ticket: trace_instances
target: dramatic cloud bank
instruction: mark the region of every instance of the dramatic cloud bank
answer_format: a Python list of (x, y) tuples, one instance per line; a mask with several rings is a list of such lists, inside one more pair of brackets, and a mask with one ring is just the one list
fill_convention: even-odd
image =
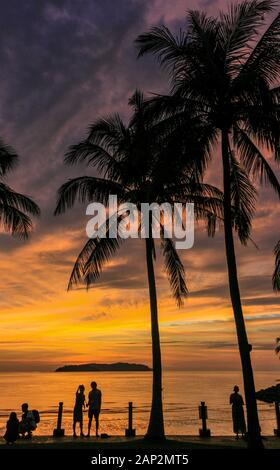
[[(174, 31), (185, 25), (185, 11), (189, 8), (204, 8), (213, 15), (227, 3), (221, 0), (117, 0), (56, 0), (36, 1), (2, 0), (1, 5), (0, 28), (0, 135), (7, 142), (13, 145), (21, 156), (20, 165), (9, 181), (13, 187), (30, 195), (42, 206), (42, 216), (30, 241), (23, 243), (4, 235), (0, 235), (1, 267), (0, 327), (2, 334), (0, 368), (4, 370), (21, 369), (48, 369), (69, 362), (117, 360), (150, 361), (149, 310), (143, 244), (140, 240), (130, 241), (110, 263), (96, 287), (87, 293), (82, 290), (66, 293), (66, 287), (73, 262), (86, 240), (85, 229), (86, 221), (85, 208), (81, 206), (63, 217), (53, 218), (57, 189), (67, 178), (90, 171), (83, 168), (66, 168), (63, 164), (63, 155), (70, 144), (82, 138), (90, 122), (103, 115), (118, 112), (126, 119), (128, 113), (127, 100), (137, 87), (148, 93), (167, 90), (167, 79), (150, 57), (137, 61), (133, 39), (154, 24), (166, 23)], [(173, 303), (159, 257), (157, 265), (160, 317), (165, 367), (190, 368), (222, 368), (230, 362), (233, 368), (239, 368), (234, 326), (229, 299), (222, 232), (213, 239), (208, 239), (204, 228), (196, 228), (195, 246), (184, 257), (191, 297), (180, 311)], [(252, 244), (245, 248), (238, 247), (239, 272), (249, 335), (255, 349), (253, 356), (257, 368), (279, 368), (279, 363), (273, 352), (274, 339), (280, 334), (280, 313), (279, 298), (273, 294), (270, 280), (273, 267), (272, 249), (279, 236), (279, 203), (269, 190), (263, 188), (254, 225), (253, 237), (258, 249)], [(221, 175), (209, 169), (209, 181), (221, 185)]]

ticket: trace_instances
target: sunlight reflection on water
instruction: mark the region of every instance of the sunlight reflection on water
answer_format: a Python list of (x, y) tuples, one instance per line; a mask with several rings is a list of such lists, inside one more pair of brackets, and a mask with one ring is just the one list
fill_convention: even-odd
[[(133, 416), (134, 424), (138, 435), (143, 434), (146, 430), (149, 417), (151, 382), (151, 372), (101, 372), (94, 374), (86, 372), (78, 373), (52, 373), (0, 373), (0, 394), (1, 398), (0, 417), (0, 432), (2, 436), (8, 414), (15, 410), (20, 418), (20, 406), (22, 402), (27, 401), (32, 409), (38, 409), (42, 418), (36, 433), (42, 435), (50, 435), (56, 426), (56, 414), (59, 400), (64, 402), (63, 424), (66, 434), (72, 434), (72, 416), (75, 393), (78, 385), (84, 383), (88, 394), (90, 381), (96, 380), (103, 393), (103, 400), (100, 431), (113, 435), (123, 435), (127, 424), (127, 409), (128, 401), (132, 401), (135, 407)], [(213, 435), (227, 435), (232, 434), (231, 409), (228, 404), (229, 396), (235, 383), (242, 384), (241, 375), (237, 372), (205, 372), (165, 371), (164, 376), (164, 390), (165, 426), (167, 434), (197, 434), (200, 424), (198, 417), (198, 406), (201, 401), (205, 401), (208, 406), (208, 423)], [(274, 406), (258, 402), (260, 420), (263, 434), (271, 435), (275, 426)], [(257, 389), (267, 387), (276, 383), (277, 377), (275, 372), (256, 372), (255, 377)], [(84, 415), (84, 423), (87, 424), (87, 411)]]

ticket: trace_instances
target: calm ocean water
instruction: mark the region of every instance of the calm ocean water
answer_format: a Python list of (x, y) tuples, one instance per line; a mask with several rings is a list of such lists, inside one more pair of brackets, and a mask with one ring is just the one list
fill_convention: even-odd
[[(138, 435), (145, 433), (149, 415), (151, 392), (151, 372), (120, 372), (116, 373), (100, 372), (96, 374), (88, 373), (39, 373), (0, 373), (0, 432), (2, 436), (8, 414), (12, 411), (16, 411), (20, 417), (20, 404), (27, 400), (31, 409), (39, 409), (41, 416), (41, 421), (35, 434), (50, 435), (56, 425), (56, 414), (59, 400), (64, 402), (63, 426), (68, 434), (72, 435), (72, 413), (76, 389), (79, 384), (84, 384), (88, 393), (90, 382), (95, 379), (103, 394), (103, 401), (100, 431), (113, 435), (123, 435), (124, 430), (127, 426), (127, 409), (128, 401), (133, 401), (134, 409), (134, 426)], [(232, 434), (231, 411), (228, 401), (234, 384), (242, 384), (241, 375), (237, 372), (203, 372), (167, 371), (164, 374), (164, 400), (166, 433), (171, 434), (197, 434), (200, 423), (198, 416), (198, 406), (201, 401), (205, 401), (208, 406), (209, 419), (208, 423), (213, 435), (227, 435)], [(271, 435), (275, 426), (274, 406), (265, 404), (259, 402), (259, 413), (263, 435)], [(280, 372), (255, 372), (256, 389), (265, 388), (275, 384), (280, 378)], [(87, 413), (83, 422), (87, 423)]]

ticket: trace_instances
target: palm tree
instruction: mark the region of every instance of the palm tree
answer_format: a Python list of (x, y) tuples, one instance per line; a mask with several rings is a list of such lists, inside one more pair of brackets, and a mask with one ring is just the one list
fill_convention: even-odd
[(275, 267), (273, 275), (273, 288), (275, 292), (276, 292), (280, 291), (280, 240), (279, 240), (274, 249), (275, 259)]
[[(118, 203), (134, 203), (141, 214), (141, 203), (170, 203), (186, 201), (195, 203), (196, 217), (207, 221), (209, 233), (213, 233), (216, 218), (222, 217), (222, 193), (214, 187), (199, 182), (191, 158), (188, 165), (184, 162), (184, 171), (181, 166), (186, 158), (186, 150), (176, 137), (176, 129), (173, 135), (173, 144), (168, 146), (164, 145), (164, 139), (168, 132), (164, 125), (150, 126), (144, 118), (145, 103), (142, 94), (137, 91), (130, 100), (130, 104), (135, 110), (127, 127), (118, 115), (99, 120), (92, 125), (88, 136), (85, 140), (71, 147), (65, 157), (65, 162), (71, 165), (81, 162), (94, 166), (102, 177), (84, 176), (69, 180), (59, 190), (59, 195), (55, 215), (60, 214), (71, 208), (77, 200), (84, 203), (96, 200), (107, 206), (110, 194), (117, 195)], [(156, 244), (150, 230), (153, 222), (150, 217), (148, 224), (148, 235), (145, 241), (146, 261), (150, 301), (153, 373), (152, 402), (149, 424), (146, 437), (152, 439), (165, 439), (162, 398), (162, 371), (156, 284), (154, 269), (154, 262), (156, 258)], [(89, 239), (77, 259), (71, 275), (68, 288), (81, 283), (89, 287), (99, 278), (103, 267), (124, 241), (119, 234), (114, 238), (104, 237)], [(164, 237), (164, 220), (160, 219), (160, 234), (164, 265), (173, 294), (179, 307), (187, 294), (184, 267), (172, 239)], [(104, 225), (104, 232), (107, 236), (113, 216)], [(177, 158), (172, 161), (171, 156), (178, 151), (177, 155), (184, 155), (184, 159)], [(115, 216), (119, 225), (125, 216)]]
[[(161, 66), (168, 70), (171, 80), (171, 96), (157, 96), (151, 109), (157, 118), (178, 119), (183, 120), (184, 112), (200, 120), (205, 126), (204, 137), (213, 149), (219, 143), (223, 169), (224, 211), (224, 228), (230, 295), (234, 314), (243, 373), (248, 425), (248, 446), (262, 447), (256, 401), (254, 380), (250, 354), (252, 348), (248, 341), (241, 303), (234, 243), (232, 213), (229, 208), (233, 199), (244, 208), (244, 216), (252, 217), (254, 209), (254, 193), (240, 192), (234, 182), (234, 166), (243, 173), (243, 183), (247, 186), (250, 178), (258, 178), (260, 182), (270, 184), (280, 197), (280, 186), (276, 176), (263, 153), (264, 147), (272, 152), (276, 161), (280, 161), (280, 133), (279, 120), (280, 88), (279, 84), (280, 70), (280, 15), (278, 15), (261, 35), (265, 14), (273, 9), (275, 2), (270, 0), (254, 0), (231, 4), (227, 13), (220, 13), (218, 17), (211, 17), (200, 11), (189, 11), (187, 15), (187, 28), (177, 36), (173, 35), (167, 27), (154, 27), (150, 31), (139, 36), (136, 41), (140, 56), (150, 52), (156, 56)], [(249, 236), (250, 231), (242, 235), (244, 243)]]
[(32, 222), (30, 215), (35, 216), (39, 216), (40, 210), (38, 206), (28, 197), (16, 192), (5, 183), (5, 178), (10, 171), (14, 169), (18, 161), (18, 157), (12, 148), (6, 145), (0, 139), (0, 219), (1, 227), (3, 230), (21, 238), (27, 238), (32, 228)]
[(275, 353), (279, 355), (280, 351), (280, 337), (278, 337), (276, 338), (275, 349)]

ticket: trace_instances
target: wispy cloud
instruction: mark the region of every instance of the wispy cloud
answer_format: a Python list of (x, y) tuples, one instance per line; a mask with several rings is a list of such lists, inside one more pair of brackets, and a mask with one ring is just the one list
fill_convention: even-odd
[[(109, 264), (96, 284), (88, 293), (81, 289), (67, 294), (66, 290), (73, 263), (86, 241), (85, 227), (87, 219), (84, 206), (80, 205), (63, 217), (53, 217), (57, 188), (70, 177), (93, 173), (92, 169), (82, 167), (68, 168), (63, 165), (63, 157), (68, 146), (84, 137), (88, 124), (100, 116), (118, 111), (125, 120), (128, 116), (127, 100), (136, 87), (148, 92), (166, 91), (168, 87), (166, 76), (151, 57), (137, 60), (133, 39), (152, 25), (164, 22), (174, 31), (185, 26), (186, 8), (206, 8), (211, 15), (224, 6), (223, 0), (151, 0), (144, 2), (140, 0), (49, 0), (45, 2), (1, 1), (0, 32), (0, 108), (0, 136), (16, 148), (21, 158), (19, 167), (8, 181), (16, 189), (27, 193), (41, 204), (42, 216), (31, 239), (27, 243), (0, 234), (1, 260), (0, 305), (0, 327), (5, 336), (0, 346), (3, 362), (1, 368), (26, 360), (29, 364), (42, 354), (51, 365), (59, 357), (59, 362), (91, 359), (93, 341), (96, 353), (103, 360), (107, 358), (139, 360), (143, 354), (150, 359), (150, 319), (144, 245), (140, 240), (126, 243), (113, 262)], [(219, 232), (214, 239), (208, 238), (204, 227), (196, 227), (194, 248), (181, 254), (186, 270), (190, 295), (180, 312), (172, 299), (160, 255), (155, 264), (158, 288), (159, 312), (164, 352), (176, 346), (176, 356), (166, 354), (167, 363), (187, 361), (184, 350), (191, 359), (199, 349), (199, 362), (204, 363), (210, 353), (201, 351), (197, 335), (206, 336), (210, 328), (213, 342), (223, 347), (222, 335), (226, 335), (227, 348), (234, 343), (234, 329), (228, 289), (223, 233)], [(279, 237), (277, 222), (280, 216), (280, 207), (271, 191), (266, 188), (262, 192), (255, 219), (253, 237), (260, 249), (236, 246), (241, 289), (250, 337), (256, 338), (256, 344), (269, 344), (269, 338), (278, 335), (280, 327), (279, 299), (271, 292), (271, 276), (273, 265), (272, 247)], [(207, 180), (221, 186), (222, 178), (219, 164), (215, 161), (207, 174)], [(217, 354), (212, 364), (224, 360)]]

